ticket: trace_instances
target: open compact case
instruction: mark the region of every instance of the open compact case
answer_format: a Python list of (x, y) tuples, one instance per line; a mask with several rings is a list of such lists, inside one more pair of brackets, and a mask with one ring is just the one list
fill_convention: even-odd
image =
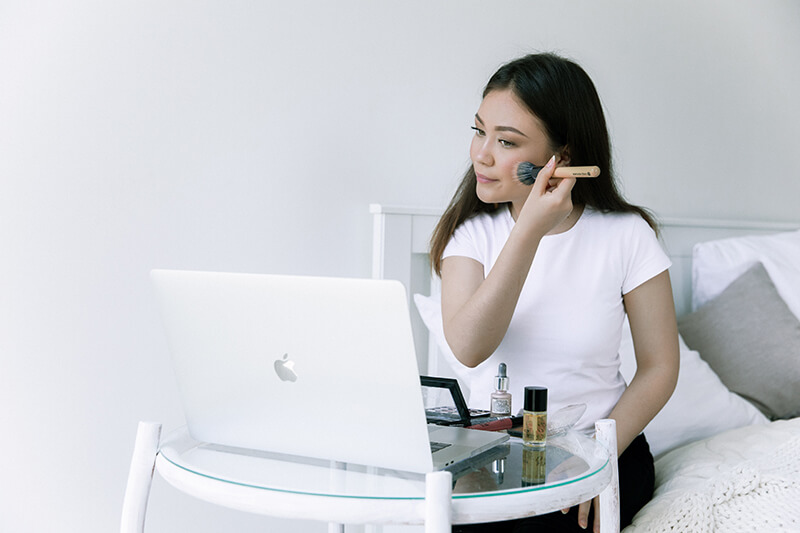
[(420, 376), (426, 413), (427, 422), (431, 424), (466, 427), (487, 419), (490, 415), (489, 411), (477, 409), (469, 409), (457, 380), (452, 378), (425, 376)]

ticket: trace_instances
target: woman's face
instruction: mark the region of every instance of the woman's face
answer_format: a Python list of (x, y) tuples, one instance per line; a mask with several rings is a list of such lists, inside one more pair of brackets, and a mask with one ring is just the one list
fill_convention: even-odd
[(521, 162), (527, 161), (543, 167), (554, 153), (551, 143), (539, 119), (528, 110), (510, 89), (492, 91), (484, 97), (475, 118), (474, 135), (470, 149), (470, 155), (477, 178), (477, 195), (485, 203), (512, 202), (512, 214), (518, 214), (532, 188), (519, 182), (516, 176), (516, 166)]

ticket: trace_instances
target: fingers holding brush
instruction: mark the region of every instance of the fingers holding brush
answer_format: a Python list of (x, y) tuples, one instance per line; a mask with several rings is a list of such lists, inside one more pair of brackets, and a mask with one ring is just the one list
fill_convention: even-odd
[(553, 178), (555, 168), (555, 155), (539, 172), (520, 214), (518, 222), (527, 220), (545, 234), (554, 228), (566, 218), (572, 210), (571, 192), (576, 182), (576, 178)]
[(569, 176), (558, 177), (557, 172), (561, 167), (555, 167), (555, 156), (553, 156), (544, 167), (536, 167), (539, 169), (532, 182), (533, 184), (530, 196), (542, 195), (546, 193), (558, 193), (558, 199), (562, 201), (565, 199), (571, 200), (571, 191), (576, 182), (576, 178)]
[[(551, 157), (544, 167), (535, 167), (536, 175), (531, 179), (532, 187), (530, 196), (538, 195), (542, 195), (548, 192), (553, 192), (558, 186), (561, 181), (560, 179), (554, 179), (554, 174), (556, 169), (555, 164), (555, 156)], [(519, 174), (519, 167), (526, 163), (521, 163), (518, 167), (518, 176)]]

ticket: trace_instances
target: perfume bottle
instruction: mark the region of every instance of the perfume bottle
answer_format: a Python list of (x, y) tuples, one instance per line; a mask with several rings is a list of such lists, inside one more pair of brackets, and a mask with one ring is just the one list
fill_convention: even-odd
[(547, 429), (547, 388), (543, 387), (527, 386), (525, 390), (523, 413), (523, 444), (528, 446), (539, 447), (544, 447), (546, 443)]
[(496, 390), (491, 394), (490, 411), (491, 416), (511, 416), (512, 410), (512, 397), (508, 390), (508, 386), (507, 367), (505, 363), (500, 363), (498, 369), (498, 374), (495, 379), (495, 386)]

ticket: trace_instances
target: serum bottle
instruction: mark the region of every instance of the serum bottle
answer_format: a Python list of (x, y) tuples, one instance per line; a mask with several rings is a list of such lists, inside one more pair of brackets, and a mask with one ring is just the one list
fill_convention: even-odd
[(511, 416), (512, 410), (512, 397), (508, 390), (508, 386), (507, 367), (505, 363), (500, 363), (498, 369), (498, 374), (495, 379), (495, 392), (491, 393), (490, 412), (491, 416)]
[(527, 386), (525, 390), (524, 406), (523, 411), (523, 444), (528, 446), (537, 447), (544, 447), (546, 443), (547, 427), (547, 388), (541, 387)]

